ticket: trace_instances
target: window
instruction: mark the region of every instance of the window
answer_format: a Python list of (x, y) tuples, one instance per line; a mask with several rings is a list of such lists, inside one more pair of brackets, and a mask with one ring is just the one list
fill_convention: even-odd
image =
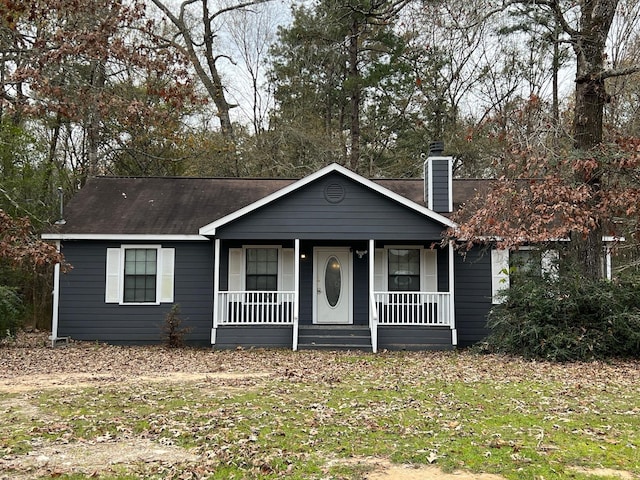
[(420, 249), (402, 249), (390, 248), (388, 251), (388, 291), (420, 291)]
[(260, 246), (254, 245), (247, 245), (240, 248), (229, 248), (228, 256), (228, 290), (233, 292), (246, 291), (291, 291), (295, 290), (294, 253), (294, 248), (283, 248), (277, 245)]
[(540, 278), (542, 275), (542, 267), (541, 254), (539, 251), (528, 249), (522, 249), (510, 252), (509, 265), (509, 270), (512, 275), (512, 284), (517, 281), (518, 278)]
[(252, 291), (258, 290), (273, 291), (278, 290), (278, 248), (246, 248), (246, 289)]
[(375, 249), (374, 266), (374, 290), (378, 292), (390, 291), (405, 292), (417, 291), (426, 292), (438, 292), (437, 258), (439, 252), (435, 249), (427, 249), (420, 246), (391, 245), (384, 248)]
[(174, 288), (174, 272), (175, 248), (162, 248), (158, 245), (124, 245), (119, 248), (108, 248), (106, 258), (106, 276), (105, 303), (134, 304), (152, 304), (169, 303), (173, 302)]
[(542, 277), (557, 278), (559, 265), (559, 251), (554, 249), (546, 250), (541, 250), (534, 247), (524, 246), (515, 251), (491, 249), (491, 256), (492, 284), (492, 303), (497, 304), (505, 299), (500, 295), (501, 291), (509, 288), (511, 284), (517, 283), (519, 278), (527, 278)]
[(139, 249), (125, 249), (124, 281), (124, 303), (156, 303), (157, 262), (157, 249), (153, 248)]

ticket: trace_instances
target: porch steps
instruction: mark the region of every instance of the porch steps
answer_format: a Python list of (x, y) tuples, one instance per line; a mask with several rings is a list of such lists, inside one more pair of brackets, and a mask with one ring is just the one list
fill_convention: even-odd
[(305, 349), (342, 350), (360, 350), (371, 351), (371, 336), (369, 326), (339, 325), (299, 325), (298, 348), (301, 350)]

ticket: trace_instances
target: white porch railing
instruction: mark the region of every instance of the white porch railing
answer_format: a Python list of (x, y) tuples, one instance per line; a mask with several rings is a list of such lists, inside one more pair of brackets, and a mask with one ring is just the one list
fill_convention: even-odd
[(415, 325), (438, 326), (451, 326), (450, 305), (450, 293), (446, 292), (373, 292), (373, 300), (377, 315), (377, 325)]
[(220, 291), (218, 295), (217, 310), (217, 325), (248, 325), (257, 324), (290, 325), (294, 324), (294, 304), (295, 292), (291, 291)]

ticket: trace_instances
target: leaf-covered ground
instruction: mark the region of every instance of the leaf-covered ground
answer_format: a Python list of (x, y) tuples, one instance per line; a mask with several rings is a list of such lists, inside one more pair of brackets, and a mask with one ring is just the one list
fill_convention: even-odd
[(239, 351), (212, 351), (208, 349), (167, 349), (160, 347), (119, 347), (80, 342), (51, 350), (42, 336), (27, 336), (16, 344), (0, 345), (0, 478), (192, 478), (409, 479), (448, 478), (444, 472), (457, 472), (451, 478), (493, 479), (640, 478), (640, 364), (632, 361), (556, 364), (461, 352), (383, 353), (251, 350)]

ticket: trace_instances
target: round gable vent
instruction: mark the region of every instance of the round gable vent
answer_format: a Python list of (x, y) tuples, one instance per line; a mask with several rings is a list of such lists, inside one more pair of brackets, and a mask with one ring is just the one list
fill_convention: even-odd
[(345, 195), (345, 191), (344, 186), (338, 183), (331, 183), (326, 186), (324, 190), (324, 195), (326, 200), (331, 203), (339, 203), (344, 199)]

